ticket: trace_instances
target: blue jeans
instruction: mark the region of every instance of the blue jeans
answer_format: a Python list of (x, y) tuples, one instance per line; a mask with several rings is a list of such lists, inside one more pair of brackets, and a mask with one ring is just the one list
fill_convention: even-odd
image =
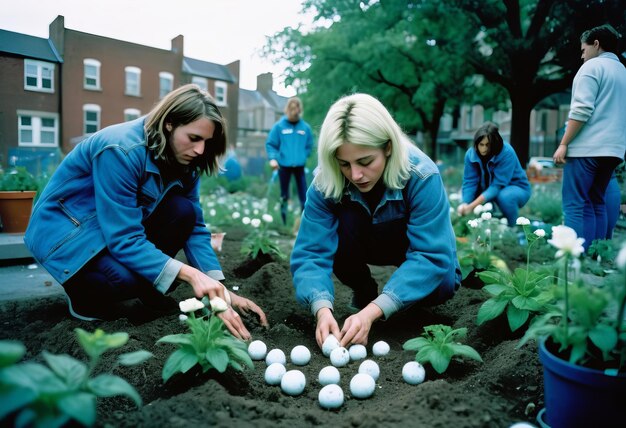
[[(496, 197), (492, 202), (496, 204), (499, 209), (507, 220), (509, 226), (515, 226), (517, 218), (519, 217), (519, 209), (525, 205), (528, 201), (530, 199), (531, 193), (530, 189), (526, 189), (516, 186), (511, 185), (503, 188), (499, 191)], [(478, 197), (485, 189), (479, 189), (474, 198)]]
[[(63, 285), (66, 292), (73, 300), (78, 300), (82, 302), (93, 302), (99, 305), (117, 302), (133, 298), (148, 299), (154, 299), (161, 295), (147, 280), (137, 273), (130, 270), (120, 261), (111, 255), (108, 249), (104, 249), (91, 260)], [(184, 245), (193, 230), (196, 218), (193, 205), (187, 198), (174, 194), (168, 194), (161, 202), (149, 218), (144, 221), (147, 239), (167, 255), (173, 258)]]
[(304, 210), (304, 206), (306, 199), (306, 195), (307, 187), (304, 166), (298, 167), (286, 167), (280, 166), (278, 172), (281, 194), (281, 216), (284, 224), (286, 223), (287, 205), (290, 195), (290, 182), (292, 175), (295, 179), (298, 193), (299, 200), (301, 205), (301, 210)]
[(607, 211), (605, 199), (606, 191), (613, 172), (622, 160), (615, 157), (598, 157), (578, 158), (568, 157), (564, 170), (562, 190), (562, 200), (565, 225), (574, 229), (578, 236), (586, 239), (583, 245), (586, 251), (595, 239), (605, 239), (607, 232)]
[(617, 179), (615, 173), (613, 173), (612, 177), (608, 184), (605, 196), (605, 203), (607, 211), (607, 230), (605, 239), (613, 239), (613, 232), (619, 217), (621, 200), (621, 190)]

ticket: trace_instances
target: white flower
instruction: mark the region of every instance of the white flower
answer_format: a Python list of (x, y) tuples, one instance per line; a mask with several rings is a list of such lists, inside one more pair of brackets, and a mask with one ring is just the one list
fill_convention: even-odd
[(253, 218), (250, 223), (253, 227), (258, 228), (260, 226), (261, 222), (261, 220), (257, 218)]
[(241, 217), (241, 214), (238, 212), (236, 211), (232, 213), (232, 217), (233, 219), (237, 219)]
[(488, 238), (491, 234), (491, 229), (485, 229), (485, 233)]
[(484, 220), (490, 220), (492, 218), (492, 214), (489, 212), (484, 212), (481, 214), (481, 218)]
[(246, 209), (243, 210), (243, 212), (246, 216), (250, 215), (251, 211), (250, 210), (246, 208)]
[(484, 209), (483, 205), (479, 205), (474, 208), (473, 213), (476, 215), (478, 215), (482, 213)]
[(520, 225), (522, 226), (526, 225), (530, 225), (530, 220), (524, 217), (518, 217), (516, 221), (516, 225)]
[(622, 270), (626, 269), (626, 244), (624, 244), (618, 254), (615, 260), (616, 265)]
[(242, 223), (246, 225), (250, 224), (251, 220), (248, 216), (242, 218)]
[(204, 308), (204, 303), (199, 300), (195, 298), (190, 298), (179, 302), (179, 307), (181, 311), (182, 312), (186, 313), (193, 312), (200, 309)]
[(213, 312), (217, 313), (226, 311), (228, 308), (226, 301), (219, 297), (215, 297), (209, 301), (210, 305)]
[(262, 216), (262, 220), (268, 223), (272, 223), (273, 221), (273, 217), (269, 214), (263, 214)]
[(188, 316), (184, 314), (179, 314), (179, 320), (182, 324), (183, 323), (188, 319)]
[(479, 224), (477, 219), (473, 219), (471, 220), (470, 220), (466, 223), (472, 228), (476, 228), (480, 225)]
[(214, 216), (216, 215), (216, 211), (215, 209), (211, 209), (209, 212), (210, 216)]
[(541, 229), (538, 229), (533, 232), (537, 237), (541, 238), (545, 237), (545, 230)]
[(552, 239), (548, 240), (548, 243), (558, 249), (558, 250), (555, 256), (557, 258), (561, 257), (566, 254), (570, 254), (575, 257), (577, 257), (585, 251), (582, 245), (585, 242), (584, 238), (578, 238), (576, 232), (570, 227), (560, 225), (552, 227)]
[(505, 218), (501, 218), (500, 220), (500, 224), (504, 225), (508, 225), (508, 220)]
[(483, 211), (492, 211), (493, 209), (493, 204), (490, 202), (488, 202), (483, 205)]

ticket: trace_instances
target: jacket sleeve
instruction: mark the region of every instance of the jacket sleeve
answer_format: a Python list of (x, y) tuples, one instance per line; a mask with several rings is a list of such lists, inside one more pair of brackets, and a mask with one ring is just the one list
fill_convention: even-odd
[(337, 227), (338, 221), (332, 209), (332, 202), (324, 198), (321, 192), (311, 185), (307, 193), (307, 202), (302, 216), (299, 230), (291, 256), (291, 269), (297, 302), (309, 308), (314, 315), (321, 307), (328, 307), (332, 309), (334, 300), (334, 288), (331, 276), (334, 258), (338, 246)]
[(486, 201), (490, 201), (496, 198), (500, 191), (500, 190), (509, 185), (518, 166), (519, 161), (513, 149), (509, 146), (505, 144), (504, 148), (493, 164), (492, 180), (488, 188), (482, 193)]
[(470, 157), (471, 155), (470, 150), (475, 150), (471, 148), (465, 153), (464, 164), (464, 169), (462, 187), (462, 202), (466, 203), (470, 203), (476, 198), (477, 194), (478, 188), (480, 181), (479, 173), (477, 172), (473, 162), (471, 162)]
[(592, 72), (594, 67), (586, 67), (584, 63), (582, 68), (579, 71), (580, 74), (576, 76), (575, 83), (573, 87), (569, 118), (582, 122), (587, 122), (592, 115), (595, 109), (595, 105), (599, 89), (599, 85), (598, 78)]
[(280, 132), (278, 124), (275, 124), (271, 129), (265, 144), (268, 160), (279, 160), (280, 140)]
[(381, 295), (374, 301), (381, 308), (386, 319), (397, 311), (405, 308), (421, 300), (434, 293), (441, 302), (453, 295), (460, 283), (460, 270), (456, 253), (456, 243), (450, 220), (449, 205), (441, 177), (437, 174), (433, 174), (426, 178), (410, 181), (410, 188), (406, 190), (410, 212), (407, 227), (407, 233), (409, 240), (409, 247), (406, 254), (406, 259), (392, 275), (384, 287)]

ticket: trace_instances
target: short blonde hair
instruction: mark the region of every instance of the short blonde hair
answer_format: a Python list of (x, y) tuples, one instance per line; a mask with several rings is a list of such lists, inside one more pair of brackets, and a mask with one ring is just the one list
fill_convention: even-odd
[(409, 153), (412, 143), (379, 100), (369, 95), (358, 93), (341, 98), (331, 106), (322, 125), (318, 142), (318, 172), (314, 179), (314, 185), (328, 198), (340, 200), (344, 192), (346, 182), (336, 158), (336, 152), (339, 147), (346, 143), (369, 147), (384, 149), (390, 144), (391, 150), (382, 177), (386, 186), (391, 189), (402, 189), (410, 174), (411, 168)]
[[(207, 118), (215, 124), (215, 129), (211, 142), (206, 144), (203, 154), (194, 159), (192, 166), (202, 172), (212, 174), (217, 174), (220, 168), (218, 159), (225, 153), (227, 145), (226, 138), (226, 122), (210, 94), (194, 84), (187, 84), (176, 89), (169, 93), (148, 113), (144, 125), (148, 148), (154, 152), (157, 158), (161, 160), (167, 165), (175, 165), (176, 161), (169, 146), (170, 136), (174, 129), (180, 126), (188, 124), (202, 118)], [(173, 130), (167, 131), (166, 124), (171, 124)]]

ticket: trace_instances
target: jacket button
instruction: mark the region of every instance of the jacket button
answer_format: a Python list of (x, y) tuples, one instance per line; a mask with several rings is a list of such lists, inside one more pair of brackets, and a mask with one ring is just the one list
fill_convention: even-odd
[(64, 272), (64, 274), (68, 274), (71, 272), (67, 269), (65, 269)]

